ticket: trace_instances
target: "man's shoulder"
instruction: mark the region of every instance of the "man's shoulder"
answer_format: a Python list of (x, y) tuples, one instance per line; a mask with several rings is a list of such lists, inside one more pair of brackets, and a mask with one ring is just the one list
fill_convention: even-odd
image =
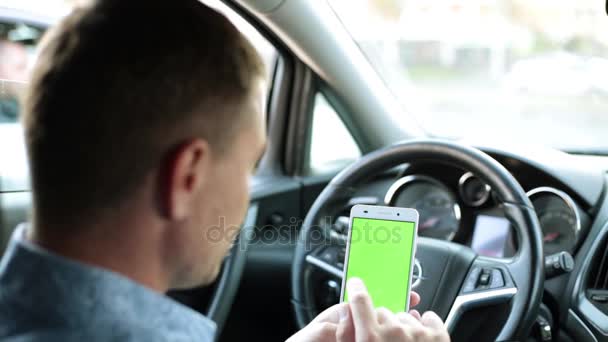
[(74, 312), (71, 318), (68, 311), (61, 315), (50, 316), (57, 313), (37, 311), (21, 306), (15, 301), (0, 300), (0, 340), (10, 342), (43, 341), (85, 341), (89, 342), (106, 341), (189, 341), (195, 340), (204, 341), (213, 341), (214, 331), (202, 318), (203, 316), (192, 311), (191, 314), (183, 314), (167, 313), (166, 320), (143, 317), (139, 318), (116, 310), (102, 310), (91, 312), (88, 317), (84, 317), (82, 312)]
[[(131, 326), (127, 327), (123, 324), (110, 331), (103, 331), (98, 328), (94, 328), (90, 326), (78, 329), (74, 329), (66, 327), (57, 327), (40, 329), (38, 330), (32, 327), (32, 329), (27, 331), (16, 331), (7, 335), (0, 334), (0, 339), (4, 342), (31, 342), (46, 341), (79, 342), (85, 341), (89, 342), (116, 341), (126, 342), (137, 341), (148, 341), (152, 342), (171, 341), (192, 341), (191, 337), (179, 334), (164, 334), (150, 327), (137, 327)], [(210, 338), (202, 341), (213, 341)]]
[(0, 262), (0, 340), (27, 341), (42, 340), (55, 341), (119, 341), (212, 340), (215, 332), (215, 324), (199, 313), (163, 295), (146, 288), (116, 273), (67, 260), (29, 248), (25, 245), (13, 242)]

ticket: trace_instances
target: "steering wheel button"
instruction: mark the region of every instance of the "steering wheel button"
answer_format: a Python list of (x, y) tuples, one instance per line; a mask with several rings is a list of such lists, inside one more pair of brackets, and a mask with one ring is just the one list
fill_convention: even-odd
[(607, 303), (608, 301), (608, 295), (594, 294), (591, 297), (592, 300), (599, 303)]
[(472, 292), (475, 288), (475, 282), (470, 280), (467, 280), (463, 289), (463, 293), (465, 293)]
[(482, 268), (476, 267), (471, 270), (463, 288), (463, 293), (473, 292), (476, 288), (478, 278)]
[(321, 255), (321, 259), (322, 259), (327, 262), (332, 263), (334, 262), (335, 256), (334, 250), (330, 248), (327, 248)]
[(483, 269), (480, 274), (477, 281), (477, 287), (485, 287), (489, 285), (490, 283), (491, 277), (491, 273), (492, 271), (488, 269)]
[(340, 261), (345, 260), (345, 248), (341, 248), (338, 252), (338, 260)]
[(495, 288), (499, 288), (504, 286), (505, 285), (502, 273), (499, 269), (493, 269), (492, 272), (492, 279), (490, 284), (490, 288), (494, 289)]

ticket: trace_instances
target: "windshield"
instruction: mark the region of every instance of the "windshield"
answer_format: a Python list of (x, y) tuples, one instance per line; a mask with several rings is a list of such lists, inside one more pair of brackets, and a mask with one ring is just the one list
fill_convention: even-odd
[(406, 109), (430, 136), (488, 142), (511, 142), (540, 144), (573, 151), (608, 151), (608, 24), (603, 1), (586, 0), (328, 0), (374, 68)]

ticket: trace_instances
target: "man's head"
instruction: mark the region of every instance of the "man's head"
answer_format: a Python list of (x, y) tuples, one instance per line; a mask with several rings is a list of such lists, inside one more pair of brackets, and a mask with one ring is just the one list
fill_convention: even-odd
[(114, 220), (136, 207), (142, 221), (150, 223), (149, 234), (160, 238), (158, 249), (171, 273), (170, 285), (180, 287), (210, 281), (215, 277), (220, 263), (236, 233), (235, 229), (217, 239), (218, 230), (240, 225), (248, 203), (247, 180), (263, 148), (264, 67), (256, 51), (226, 18), (195, 0), (160, 1), (152, 0), (107, 0), (77, 10), (64, 20), (45, 37), (24, 106), (23, 118), (32, 179), (35, 227), (47, 235), (83, 234), (79, 229)]

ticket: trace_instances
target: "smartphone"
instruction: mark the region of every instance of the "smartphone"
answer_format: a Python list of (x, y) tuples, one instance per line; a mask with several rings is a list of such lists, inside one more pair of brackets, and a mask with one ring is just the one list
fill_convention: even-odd
[(340, 297), (342, 302), (348, 302), (348, 295), (346, 291), (346, 282), (353, 277), (357, 277), (363, 280), (369, 292), (375, 307), (386, 307), (395, 313), (406, 311), (409, 307), (409, 300), (412, 282), (416, 244), (417, 231), (419, 215), (416, 209), (379, 206), (361, 205), (355, 205), (351, 210), (350, 221), (344, 265), (344, 274)]

